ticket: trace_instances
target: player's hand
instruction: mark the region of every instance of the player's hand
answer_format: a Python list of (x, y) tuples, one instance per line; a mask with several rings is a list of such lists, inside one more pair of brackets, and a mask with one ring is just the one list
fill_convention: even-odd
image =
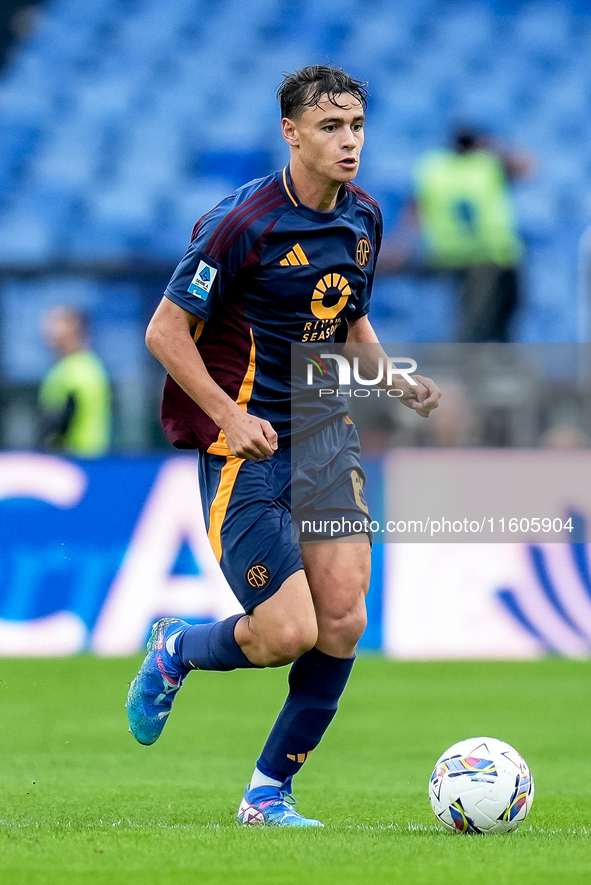
[(277, 435), (272, 426), (268, 421), (249, 414), (238, 408), (222, 428), (225, 435), (227, 444), (232, 454), (242, 459), (257, 461), (266, 459), (273, 455), (279, 445)]
[(399, 386), (404, 392), (400, 400), (403, 404), (417, 412), (422, 417), (428, 417), (433, 409), (437, 408), (442, 394), (440, 390), (433, 380), (424, 376), (414, 374), (412, 377), (417, 382), (417, 386), (411, 385)]

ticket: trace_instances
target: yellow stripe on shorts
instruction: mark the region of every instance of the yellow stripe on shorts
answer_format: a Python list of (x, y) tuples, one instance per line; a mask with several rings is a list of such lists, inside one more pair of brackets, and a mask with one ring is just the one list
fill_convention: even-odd
[(245, 460), (232, 455), (228, 455), (224, 466), (221, 471), (218, 489), (210, 507), (208, 537), (218, 562), (221, 560), (222, 553), (221, 532), (232, 492), (237, 478), (238, 472)]

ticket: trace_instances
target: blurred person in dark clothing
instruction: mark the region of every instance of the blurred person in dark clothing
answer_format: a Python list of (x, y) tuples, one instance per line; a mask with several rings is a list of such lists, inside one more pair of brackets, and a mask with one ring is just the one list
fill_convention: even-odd
[(39, 403), (41, 414), (39, 433), (41, 447), (77, 457), (99, 457), (107, 451), (110, 440), (111, 410), (110, 384), (104, 367), (97, 355), (90, 348), (88, 327), (84, 315), (72, 307), (60, 306), (52, 309), (43, 317), (42, 328), (45, 340), (58, 359), (44, 379), (39, 392)]
[(422, 264), (434, 269), (452, 271), (459, 281), (461, 325), (456, 336), (460, 342), (505, 342), (509, 340), (509, 326), (519, 302), (519, 269), (524, 250), (518, 231), (510, 190), (510, 181), (530, 174), (533, 168), (532, 158), (526, 153), (505, 151), (492, 140), (469, 128), (460, 128), (454, 134), (450, 148), (429, 151), (418, 159), (413, 174), (413, 199), (403, 212), (401, 227), (385, 251), (379, 268), (385, 272), (399, 270), (405, 265), (404, 229), (418, 228), (423, 240)]

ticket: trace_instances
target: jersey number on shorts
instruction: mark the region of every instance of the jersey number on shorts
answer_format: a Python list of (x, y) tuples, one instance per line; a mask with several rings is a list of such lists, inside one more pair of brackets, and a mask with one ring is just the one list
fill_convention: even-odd
[(359, 508), (369, 515), (369, 510), (363, 495), (364, 481), (357, 471), (358, 470), (351, 470), (351, 479), (355, 501)]

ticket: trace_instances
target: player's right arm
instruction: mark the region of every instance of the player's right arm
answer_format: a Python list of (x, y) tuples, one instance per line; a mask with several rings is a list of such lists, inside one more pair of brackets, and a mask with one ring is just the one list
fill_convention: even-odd
[(211, 377), (193, 340), (191, 332), (197, 318), (190, 312), (164, 297), (154, 314), (146, 332), (146, 343), (149, 349), (176, 382), (224, 432), (229, 449), (233, 455), (249, 460), (263, 460), (272, 455), (277, 448), (277, 435), (269, 422), (249, 414), (239, 407)]

